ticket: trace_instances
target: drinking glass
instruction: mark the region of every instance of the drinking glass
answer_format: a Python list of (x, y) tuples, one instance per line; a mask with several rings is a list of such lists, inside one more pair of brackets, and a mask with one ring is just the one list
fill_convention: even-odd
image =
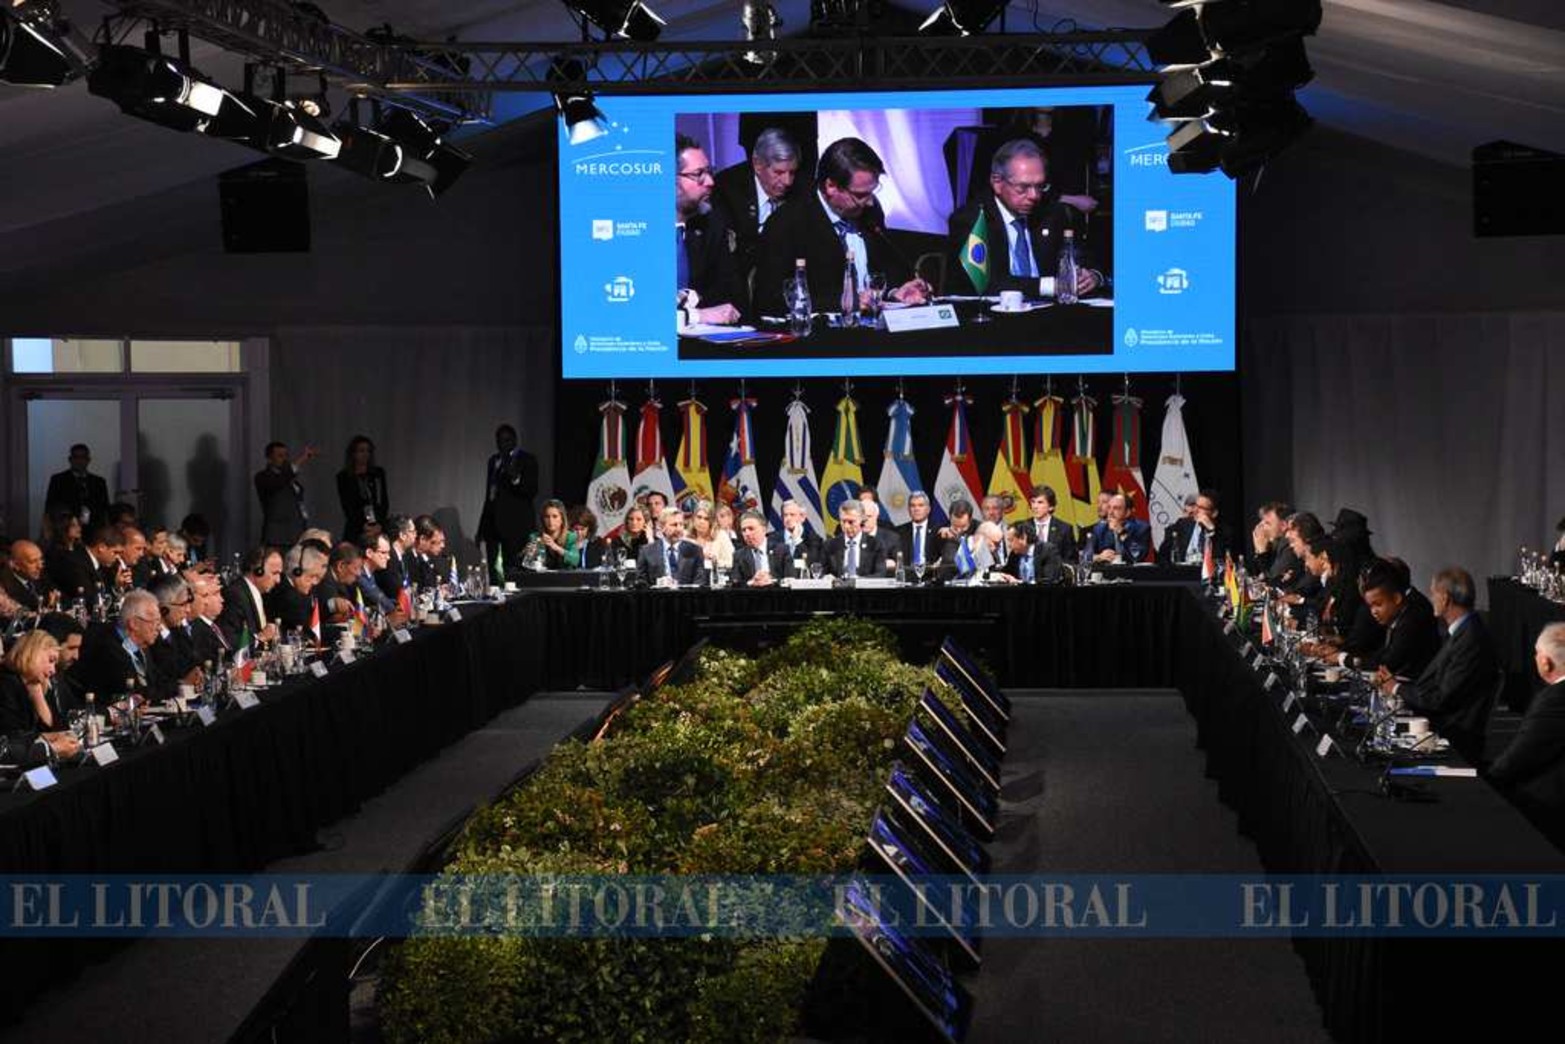
[(821, 563), (817, 562), (812, 562), (809, 566), (809, 570), (811, 578), (816, 580), (820, 579), (823, 573), (823, 567)]
[(927, 568), (927, 564), (921, 560), (914, 563), (913, 569), (917, 582), (921, 584), (924, 580)]
[(882, 312), (882, 304), (887, 286), (887, 278), (884, 272), (871, 272), (865, 287), (860, 294), (861, 312), (865, 320), (864, 326), (877, 326)]

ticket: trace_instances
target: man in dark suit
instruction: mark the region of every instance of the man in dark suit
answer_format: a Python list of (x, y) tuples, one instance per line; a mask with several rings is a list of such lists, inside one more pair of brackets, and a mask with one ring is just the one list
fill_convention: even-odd
[(156, 578), (148, 590), (157, 600), (162, 621), (160, 636), (147, 651), (159, 677), (177, 679), (199, 685), (201, 661), (196, 657), (189, 621), (194, 609), (194, 594), (187, 581), (177, 575)]
[[(527, 537), (537, 522), (534, 501), (538, 488), (538, 465), (535, 455), (519, 447), (517, 432), (510, 424), (502, 424), (495, 431), (496, 452), (488, 459), (486, 474), (486, 497), (477, 529), (477, 540), (484, 545), (491, 576), (498, 582), (504, 582), (497, 565), (502, 556), (507, 568), (520, 564)], [(406, 546), (393, 546), (393, 558), (398, 566), (406, 565), (402, 558), (413, 545), (410, 536)], [(398, 543), (398, 528), (388, 522), (387, 537)], [(396, 591), (387, 587), (377, 575), (377, 583), (394, 599)], [(400, 577), (405, 582), (407, 578), (405, 570)]]
[(940, 558), (943, 542), (936, 527), (930, 519), (930, 501), (928, 495), (922, 491), (914, 491), (909, 495), (907, 504), (910, 522), (898, 528), (904, 562), (910, 569), (918, 565), (932, 566)]
[(1360, 655), (1342, 653), (1338, 659), (1339, 664), (1361, 670), (1377, 671), (1382, 668), (1390, 675), (1402, 679), (1415, 679), (1424, 671), (1438, 650), (1440, 640), (1432, 606), (1426, 597), (1412, 587), (1404, 566), (1380, 559), (1367, 567), (1362, 579), (1363, 599), (1374, 621), (1385, 629), (1385, 640), (1379, 648)]
[(680, 586), (705, 585), (707, 581), (703, 554), (699, 546), (683, 539), (684, 531), (683, 513), (677, 507), (664, 508), (659, 520), (661, 535), (641, 548), (637, 562), (638, 574), (643, 584), (654, 585), (662, 578), (671, 578)]
[(1436, 732), (1445, 738), (1472, 765), (1482, 761), (1487, 724), (1502, 679), (1493, 641), (1475, 610), (1476, 590), (1471, 574), (1456, 567), (1437, 572), (1431, 583), (1431, 600), (1436, 617), (1444, 624), (1447, 636), (1437, 654), (1416, 680), (1398, 682), (1383, 667), (1377, 681), (1385, 691), (1400, 696), (1408, 709), (1429, 717)]
[(360, 610), (358, 582), (366, 563), (357, 546), (343, 541), (332, 548), (325, 575), (314, 589), (313, 595), (319, 606), (323, 642), (334, 646), (338, 637), (351, 626), (351, 620)]
[(169, 698), (177, 692), (178, 676), (170, 677), (161, 672), (147, 652), (161, 636), (162, 620), (156, 598), (148, 592), (136, 590), (126, 595), (121, 604), (118, 622), (95, 625), (89, 628), (83, 643), (81, 658), (75, 670), (76, 679), (83, 692), (96, 694), (99, 706), (105, 705), (111, 697), (134, 693), (156, 701)]
[(1287, 520), (1291, 514), (1291, 507), (1282, 501), (1272, 501), (1261, 506), (1257, 512), (1257, 522), (1251, 533), (1251, 550), (1248, 555), (1249, 570), (1252, 575), (1265, 577), (1273, 585), (1292, 568), (1296, 568), (1294, 557), (1286, 538)]
[(1076, 294), (1083, 297), (1105, 284), (1077, 227), (1077, 211), (1061, 203), (1044, 201), (1048, 185), (1047, 165), (1038, 146), (1024, 138), (1001, 144), (991, 160), (989, 193), (979, 195), (950, 216), (948, 230), (947, 294), (979, 294), (969, 269), (980, 258), (969, 254), (968, 244), (983, 214), (987, 282), (981, 292), (990, 295), (1015, 289), (1030, 298), (1055, 297), (1059, 253), (1067, 231), (1073, 232), (1076, 243), (1077, 273)]
[(1547, 688), (1535, 695), (1528, 707), (1518, 731), (1505, 750), (1488, 769), (1488, 778), (1497, 786), (1511, 794), (1518, 804), (1542, 820), (1549, 833), (1558, 841), (1565, 832), (1565, 621), (1544, 626), (1535, 644), (1535, 666)]
[(876, 541), (862, 531), (863, 509), (857, 500), (843, 501), (838, 510), (839, 531), (827, 541), (825, 547), (827, 571), (838, 578), (869, 577), (882, 577), (886, 575), (885, 564)]
[(783, 528), (768, 535), (767, 542), (770, 550), (782, 549), (782, 558), (789, 564), (786, 571), (773, 574), (777, 579), (797, 576), (793, 568), (793, 562), (802, 558), (806, 564), (817, 562), (825, 564), (824, 540), (808, 526), (803, 508), (794, 500), (787, 500), (781, 505), (780, 512), (783, 522)]
[(1146, 561), (1151, 551), (1151, 533), (1149, 524), (1130, 515), (1129, 499), (1125, 493), (1117, 492), (1110, 495), (1107, 506), (1107, 516), (1090, 529), (1087, 544), (1087, 554), (1095, 563), (1110, 564), (1117, 563), (1130, 564)]
[(218, 622), (224, 611), (224, 598), (220, 584), (216, 577), (209, 574), (191, 573), (194, 600), (189, 625), (190, 648), (197, 663), (216, 665), (220, 659), (231, 659), (234, 650)]
[[(999, 574), (1021, 583), (1035, 583), (1041, 585), (1057, 585), (1064, 582), (1067, 568), (1056, 543), (1048, 541), (1034, 541), (1030, 539), (1030, 520), (1007, 526), (1006, 537), (1009, 553), (1005, 562), (998, 570)], [(1056, 522), (1052, 528), (1070, 528)]]
[(102, 477), (90, 473), (91, 454), (88, 445), (75, 443), (70, 449), (68, 458), (70, 466), (67, 470), (51, 475), (45, 498), (46, 512), (52, 512), (58, 509), (65, 510), (82, 522), (84, 529), (108, 521), (108, 511), (110, 503), (106, 481)]
[(843, 289), (846, 253), (852, 252), (862, 288), (870, 272), (886, 274), (889, 299), (922, 305), (932, 292), (886, 234), (884, 215), (874, 198), (885, 166), (873, 149), (859, 138), (843, 138), (831, 144), (821, 155), (815, 179), (815, 191), (774, 214), (761, 235), (755, 274), (755, 313), (779, 317), (788, 314), (783, 300), (783, 284), (794, 277), (796, 260), (804, 259), (812, 301), (816, 311), (836, 311)]
[(758, 511), (745, 511), (739, 520), (740, 545), (735, 548), (730, 581), (731, 586), (763, 587), (772, 585), (782, 578), (790, 576), (792, 562), (786, 545), (768, 545), (765, 518)]
[(1202, 562), (1207, 544), (1211, 545), (1214, 563), (1220, 568), (1230, 547), (1227, 537), (1218, 520), (1219, 502), (1216, 492), (1208, 489), (1200, 491), (1196, 498), (1193, 514), (1179, 518), (1166, 529), (1163, 543), (1159, 551), (1159, 560), (1165, 565), (1179, 562), (1198, 563)]
[(747, 160), (733, 165), (717, 174), (714, 198), (726, 212), (728, 226), (734, 231), (736, 239), (735, 269), (741, 280), (746, 282), (756, 263), (756, 252), (760, 236), (772, 214), (786, 204), (791, 204), (804, 194), (795, 192), (795, 180), (800, 161), (800, 152), (793, 138), (780, 128), (767, 128), (758, 135)]
[(680, 323), (733, 324), (739, 321), (747, 296), (741, 286), (736, 255), (737, 238), (729, 226), (726, 211), (712, 206), (711, 199), (715, 187), (714, 172), (702, 146), (686, 135), (676, 135), (676, 307), (680, 313)]
[(115, 586), (120, 569), (118, 556), (124, 542), (119, 529), (104, 523), (96, 526), (87, 534), (84, 540), (69, 552), (54, 559), (52, 581), (61, 594), (62, 601), (68, 604), (79, 599), (89, 606), (93, 605), (101, 591)]
[(319, 612), (313, 594), (316, 587), (325, 576), (329, 555), (308, 543), (291, 548), (283, 558), (281, 582), (272, 588), (266, 599), (266, 612), (284, 634), (299, 631), (307, 631), (306, 640), (320, 640), (326, 616)]
[(44, 556), (40, 547), (32, 541), (21, 539), (13, 542), (10, 548), (8, 564), (0, 569), (0, 590), (25, 611), (36, 614), (45, 606), (54, 591), (44, 576)]
[(1020, 524), (1030, 544), (1046, 543), (1052, 546), (1057, 557), (1064, 563), (1074, 563), (1077, 555), (1074, 527), (1053, 516), (1057, 506), (1057, 493), (1050, 487), (1044, 484), (1034, 490), (1029, 502), (1032, 517)]
[(266, 596), (280, 583), (283, 566), (282, 552), (264, 546), (252, 550), (247, 554), (242, 565), (244, 575), (222, 592), (223, 607), (217, 621), (223, 631), (229, 647), (237, 651), (242, 645), (257, 641), (269, 642), (277, 639), (278, 629), (265, 607)]
[(894, 575), (898, 560), (902, 555), (900, 535), (892, 527), (880, 525), (880, 504), (872, 498), (860, 496), (860, 501), (863, 512), (862, 532), (874, 542), (877, 549), (877, 554), (888, 575)]
[(290, 459), (289, 447), (285, 443), (273, 441), (265, 449), (266, 467), (254, 475), (254, 484), (262, 507), (262, 544), (282, 548), (291, 546), (308, 523), (303, 503), (303, 492), (296, 467), (307, 463), (318, 454), (314, 446), (306, 446), (296, 464)]

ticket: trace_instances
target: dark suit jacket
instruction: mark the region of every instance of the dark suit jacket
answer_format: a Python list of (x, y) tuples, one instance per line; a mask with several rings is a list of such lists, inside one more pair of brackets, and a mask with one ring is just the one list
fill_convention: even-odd
[[(406, 566), (403, 558), (393, 547), (388, 557), (388, 567), (376, 572), (374, 578), (377, 587), (389, 598), (395, 601), (398, 595), (409, 583)], [(409, 551), (408, 555), (410, 559), (413, 553)]]
[[(902, 552), (902, 544), (900, 535), (893, 526), (881, 524), (877, 526), (876, 531), (873, 535), (881, 560), (894, 563)], [(894, 564), (888, 571), (888, 575), (895, 572)]]
[(36, 581), (25, 580), (9, 566), (0, 569), (0, 588), (13, 600), (28, 611), (36, 612), (52, 590), (46, 573)]
[(192, 639), (181, 629), (171, 630), (167, 638), (161, 638), (145, 651), (154, 666), (159, 677), (166, 679), (173, 679), (176, 683), (200, 663), (195, 656)]
[[(1012, 275), (1009, 237), (992, 194), (986, 189), (982, 194), (981, 204), (987, 216), (987, 242), (989, 250), (989, 276), (986, 294), (994, 295), (1007, 290), (1021, 290), (1027, 298), (1037, 299), (1040, 295), (1039, 278), (1056, 276), (1059, 252), (1066, 228), (1075, 231), (1077, 264), (1081, 269), (1096, 269), (1096, 264), (1083, 237), (1075, 211), (1062, 203), (1049, 204), (1027, 220), (1029, 248), (1038, 272), (1034, 278)], [(966, 295), (978, 293), (962, 264), (968, 238), (979, 212), (980, 201), (971, 201), (949, 218), (945, 293)]]
[[(1188, 554), (1193, 529), (1197, 523), (1189, 517), (1181, 517), (1166, 528), (1163, 542), (1158, 552), (1159, 560), (1164, 564), (1172, 564), (1177, 553)], [(1221, 570), (1230, 545), (1223, 529), (1220, 525), (1208, 533), (1207, 539), (1212, 543), (1214, 564)], [(1198, 558), (1194, 564), (1200, 564)]]
[[(1063, 562), (1072, 564), (1077, 558), (1077, 546), (1073, 527), (1056, 516), (1051, 516), (1048, 528), (1048, 542), (1052, 545)], [(1037, 520), (1029, 518), (1021, 524), (1031, 543), (1035, 544), (1039, 543), (1039, 527)]]
[[(705, 585), (707, 581), (703, 552), (699, 546), (683, 539), (675, 548), (678, 561), (674, 579), (681, 585)], [(669, 574), (662, 539), (647, 543), (638, 554), (637, 563), (638, 575), (643, 582), (649, 585)]]
[[(1053, 542), (1054, 530), (1061, 529), (1068, 531), (1071, 527), (1057, 523), (1051, 527), (1051, 541), (1033, 543), (1031, 550), (1033, 565), (1033, 582), (1042, 585), (1056, 585), (1064, 583), (1066, 574), (1066, 560), (1061, 557), (1057, 544)], [(1022, 580), (1022, 555), (1011, 555), (999, 571)]]
[(383, 527), (389, 517), (389, 496), (384, 468), (372, 465), (365, 477), (369, 495), (365, 497), (356, 476), (346, 469), (340, 470), (336, 476), (337, 491), (344, 518), (343, 539), (348, 540), (357, 540), (367, 519), (365, 512)]
[(1396, 677), (1417, 678), (1429, 664), (1438, 650), (1440, 639), (1431, 604), (1421, 592), (1412, 589), (1406, 594), (1402, 613), (1385, 629), (1385, 640), (1381, 647), (1359, 656), (1350, 656), (1350, 664), (1362, 670), (1374, 670), (1383, 665)]
[[(939, 526), (931, 519), (926, 519), (924, 523), (923, 562), (931, 567), (936, 560), (941, 557), (943, 544), (938, 535)], [(905, 564), (911, 568), (916, 558), (914, 544), (914, 525), (911, 521), (905, 525), (896, 527)]]
[(261, 620), (246, 579), (242, 577), (224, 589), (223, 594), (224, 607), (218, 619), (218, 625), (222, 630), (231, 650), (238, 650), (241, 635), (248, 629), (252, 641), (262, 628)]
[(103, 477), (88, 472), (80, 483), (68, 468), (51, 476), (45, 496), (46, 513), (59, 509), (68, 509), (74, 517), (81, 518), (83, 507), (87, 508), (90, 513), (83, 527), (84, 535), (88, 528), (107, 521), (110, 502), (106, 481)]
[[(751, 548), (740, 543), (734, 550), (733, 566), (730, 572), (730, 586), (747, 586), (757, 573)], [(764, 552), (767, 564), (767, 570), (774, 582), (793, 576), (792, 561), (785, 545), (768, 545)]]
[(90, 625), (84, 637), (80, 659), (74, 669), (75, 680), (84, 693), (95, 693), (97, 705), (101, 707), (127, 692), (127, 679), (132, 682), (130, 689), (156, 701), (170, 698), (177, 693), (178, 677), (168, 675), (148, 650), (142, 650), (146, 665), (146, 679), (144, 684), (140, 679), (130, 656), (123, 646), (118, 628), (110, 623)]
[[(845, 254), (840, 238), (814, 190), (809, 188), (801, 197), (772, 216), (762, 234), (756, 263), (754, 309), (758, 315), (786, 316), (782, 295), (783, 284), (794, 276), (796, 258), (805, 258), (813, 305), (816, 311), (836, 311), (842, 294)], [(888, 287), (897, 288), (914, 276), (911, 265), (886, 236), (883, 213), (878, 209), (867, 211), (859, 222), (868, 255), (868, 271), (886, 273)]]
[(1448, 739), (1461, 755), (1473, 765), (1481, 764), (1487, 725), (1501, 678), (1494, 644), (1478, 615), (1472, 612), (1453, 636), (1447, 638), (1434, 658), (1411, 686), (1405, 686), (1401, 689), (1406, 706), (1430, 717), (1436, 732)]
[[(1122, 557), (1127, 564), (1147, 561), (1151, 548), (1151, 531), (1148, 523), (1134, 517), (1125, 519), (1121, 540), (1123, 547)], [(1115, 546), (1114, 536), (1106, 520), (1092, 526), (1087, 543), (1087, 553), (1089, 557)]]
[(319, 606), (323, 640), (328, 644), (333, 644), (336, 638), (347, 626), (345, 622), (332, 623), (328, 607), (332, 599), (340, 599), (352, 605), (356, 605), (357, 585), (341, 585), (329, 574), (311, 591), (311, 596)]
[(685, 225), (684, 244), (689, 270), (689, 287), (699, 294), (699, 308), (731, 303), (742, 312), (750, 311), (748, 295), (736, 250), (738, 239), (729, 226), (727, 214), (722, 207), (714, 207), (706, 215), (697, 215), (687, 220)]
[(1530, 810), (1547, 814), (1558, 829), (1565, 807), (1565, 681), (1559, 681), (1538, 693), (1530, 703), (1517, 733), (1505, 750), (1489, 768), (1488, 777), (1498, 786), (1512, 793), (1518, 802)]
[(191, 621), (190, 647), (193, 658), (200, 664), (217, 664), (220, 657), (231, 659), (234, 650), (233, 643), (218, 624), (210, 624), (198, 617)]
[(286, 633), (301, 629), (308, 629), (316, 606), (313, 592), (308, 595), (300, 593), (286, 574), (266, 596), (265, 603), (268, 617), (277, 623), (280, 631)]
[(294, 466), (290, 464), (281, 472), (268, 467), (254, 474), (254, 484), (262, 507), (262, 544), (286, 549), (293, 544), (305, 527), (306, 520), (303, 508), (303, 493)]
[(161, 558), (150, 553), (143, 555), (132, 572), (134, 586), (144, 589), (149, 588), (153, 581), (164, 576), (174, 575), (176, 570)]
[[(825, 541), (805, 524), (801, 544), (804, 559), (808, 562), (819, 562), (825, 565)], [(785, 533), (779, 529), (767, 534), (768, 548), (787, 548)]]
[(519, 448), (508, 455), (497, 453), (491, 455), (486, 466), (486, 500), (479, 520), (477, 539), (486, 543), (498, 543), (506, 549), (508, 560), (519, 553), (537, 519), (533, 501), (538, 491), (538, 465), (535, 455)]
[[(884, 558), (880, 555), (877, 541), (862, 532), (857, 537), (858, 557), (856, 577), (883, 577), (887, 575)], [(845, 577), (845, 565), (847, 546), (843, 533), (839, 532), (826, 542), (825, 549), (827, 569), (834, 576)]]
[(68, 551), (51, 551), (45, 561), (51, 581), (61, 593), (62, 602), (66, 604), (81, 598), (89, 606), (96, 600), (100, 587), (100, 573), (89, 553), (82, 544)]
[[(742, 287), (747, 286), (749, 274), (755, 266), (760, 237), (758, 189), (752, 166), (748, 158), (718, 173), (714, 199), (726, 212), (726, 223), (735, 235), (734, 269)], [(805, 196), (806, 180), (796, 179), (789, 193), (781, 202), (780, 206), (792, 206)]]

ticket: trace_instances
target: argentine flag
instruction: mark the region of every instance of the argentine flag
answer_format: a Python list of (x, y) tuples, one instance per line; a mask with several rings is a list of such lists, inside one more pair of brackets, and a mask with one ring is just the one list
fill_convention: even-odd
[(876, 492), (887, 525), (900, 526), (911, 522), (906, 503), (913, 492), (923, 490), (914, 455), (911, 421), (914, 409), (900, 394), (888, 409), (889, 425), (885, 447), (883, 468), (876, 486)]
[(989, 254), (987, 216), (984, 208), (980, 207), (977, 216), (967, 238), (961, 258), (962, 267), (972, 284), (976, 293), (981, 295), (987, 292), (989, 281)]
[(784, 501), (792, 499), (802, 507), (807, 523), (817, 535), (824, 539), (826, 532), (822, 515), (822, 503), (813, 460), (807, 407), (801, 398), (796, 398), (787, 408), (787, 422), (784, 456), (780, 464), (768, 514), (772, 529), (781, 530), (783, 526), (781, 512)]

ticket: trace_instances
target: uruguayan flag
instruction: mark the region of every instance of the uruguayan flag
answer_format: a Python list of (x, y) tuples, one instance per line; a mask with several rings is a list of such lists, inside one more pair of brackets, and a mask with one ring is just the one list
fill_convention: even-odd
[(787, 423), (784, 455), (780, 464), (768, 514), (772, 529), (782, 529), (781, 511), (783, 502), (792, 499), (804, 509), (806, 521), (816, 534), (824, 538), (826, 531), (822, 515), (822, 502), (813, 459), (807, 407), (801, 398), (796, 398), (787, 408)]

